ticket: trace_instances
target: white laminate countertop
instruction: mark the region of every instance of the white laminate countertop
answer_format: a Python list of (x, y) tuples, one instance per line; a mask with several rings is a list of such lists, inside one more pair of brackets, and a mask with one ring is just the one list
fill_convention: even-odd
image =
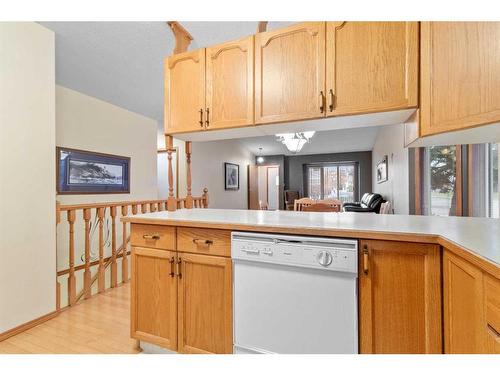
[(182, 209), (172, 212), (165, 211), (129, 216), (122, 220), (137, 223), (143, 223), (190, 226), (188, 223), (215, 224), (219, 227), (225, 225), (229, 229), (235, 229), (239, 226), (250, 226), (255, 232), (269, 227), (289, 230), (289, 234), (296, 234), (299, 230), (332, 231), (338, 231), (338, 236), (342, 236), (342, 231), (351, 232), (375, 232), (391, 234), (437, 236), (452, 242), (478, 256), (500, 267), (500, 219), (463, 217), (447, 217), (404, 215), (382, 215), (362, 213), (333, 213), (278, 211), (215, 209)]

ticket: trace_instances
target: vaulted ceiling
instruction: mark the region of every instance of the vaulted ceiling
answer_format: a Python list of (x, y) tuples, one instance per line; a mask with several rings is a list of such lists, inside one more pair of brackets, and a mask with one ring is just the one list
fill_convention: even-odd
[[(61, 85), (157, 120), (163, 121), (163, 60), (170, 55), (174, 47), (174, 39), (171, 31), (165, 22), (39, 22), (44, 26), (54, 31), (56, 36), (56, 82)], [(180, 22), (190, 32), (194, 39), (189, 49), (200, 48), (250, 35), (256, 32), (258, 22)], [(290, 22), (270, 22), (268, 29), (284, 26)]]

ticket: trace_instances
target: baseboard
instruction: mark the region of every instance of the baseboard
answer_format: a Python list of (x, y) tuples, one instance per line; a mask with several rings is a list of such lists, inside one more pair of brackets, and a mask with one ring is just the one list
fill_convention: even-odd
[(18, 326), (11, 329), (0, 334), (0, 342), (25, 331), (30, 329), (55, 317), (61, 312), (56, 310), (52, 312)]

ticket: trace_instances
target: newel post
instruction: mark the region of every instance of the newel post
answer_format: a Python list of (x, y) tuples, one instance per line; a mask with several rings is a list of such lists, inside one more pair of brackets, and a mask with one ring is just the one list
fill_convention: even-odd
[(191, 141), (187, 141), (185, 142), (186, 164), (186, 173), (187, 189), (187, 193), (186, 198), (184, 204), (184, 208), (190, 209), (193, 208), (192, 186), (191, 167), (191, 160), (192, 146)]
[(167, 211), (175, 211), (177, 208), (177, 200), (174, 196), (173, 189), (174, 180), (173, 182), (172, 155), (174, 150), (173, 145), (173, 137), (169, 135), (166, 135), (166, 147), (168, 158), (168, 173), (169, 193), (167, 203)]

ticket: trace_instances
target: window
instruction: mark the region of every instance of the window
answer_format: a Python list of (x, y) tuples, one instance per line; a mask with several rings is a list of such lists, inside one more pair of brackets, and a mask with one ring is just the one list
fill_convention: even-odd
[(325, 163), (323, 164), (314, 164), (306, 166), (306, 173), (307, 179), (306, 184), (308, 196), (313, 199), (338, 199), (344, 202), (351, 202), (358, 199), (357, 174), (357, 163), (345, 163), (341, 164), (335, 163)]
[(423, 196), (424, 204), (424, 213), (428, 215), (445, 216), (454, 216), (460, 213), (462, 203), (459, 196), (457, 200), (458, 193), (457, 184), (457, 149), (460, 153), (460, 146), (433, 146), (425, 149), (424, 168), (423, 167), (424, 177), (424, 192)]
[(488, 216), (494, 218), (499, 218), (500, 205), (499, 182), (499, 163), (500, 149), (499, 144), (489, 144), (487, 148), (487, 160), (486, 164), (487, 170), (487, 194)]

